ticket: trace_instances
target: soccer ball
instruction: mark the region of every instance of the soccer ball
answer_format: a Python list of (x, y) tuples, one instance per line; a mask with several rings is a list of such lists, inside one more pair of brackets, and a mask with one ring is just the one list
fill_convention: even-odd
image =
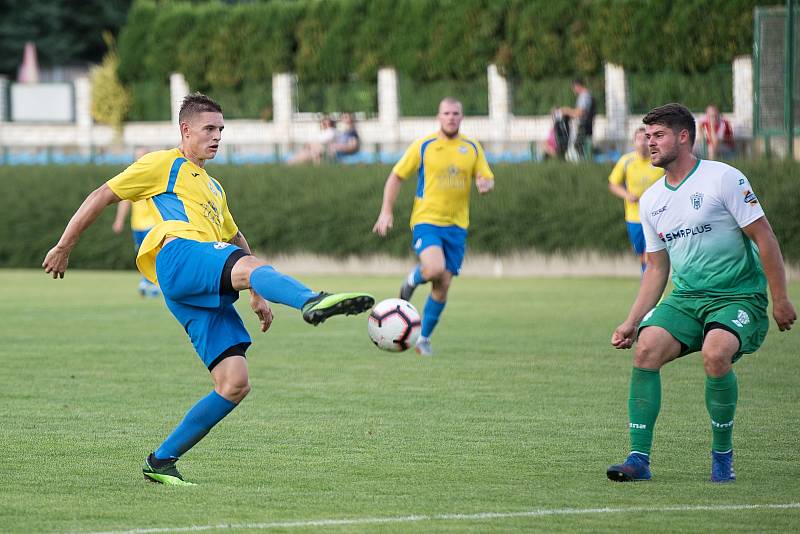
[(374, 344), (381, 349), (392, 352), (402, 352), (414, 345), (419, 337), (421, 329), (421, 318), (416, 309), (407, 301), (397, 298), (391, 298), (382, 301), (373, 307), (368, 319), (368, 333)]

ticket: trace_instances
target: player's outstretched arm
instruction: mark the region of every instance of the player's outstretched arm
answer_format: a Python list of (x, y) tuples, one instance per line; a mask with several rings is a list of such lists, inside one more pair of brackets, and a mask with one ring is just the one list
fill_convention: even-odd
[(42, 265), (46, 273), (52, 274), (53, 278), (63, 278), (67, 268), (69, 255), (83, 233), (96, 219), (107, 206), (121, 200), (109, 187), (106, 183), (90, 193), (69, 221), (59, 241), (47, 254)]
[(388, 232), (393, 226), (393, 208), (402, 184), (402, 179), (396, 173), (392, 172), (388, 177), (385, 185), (381, 210), (377, 220), (373, 227), (372, 231), (382, 237), (386, 236)]
[(797, 317), (795, 309), (788, 297), (785, 269), (783, 260), (779, 245), (772, 229), (766, 217), (762, 217), (742, 229), (747, 236), (757, 245), (764, 270), (768, 283), (772, 299), (773, 309), (773, 316), (780, 331), (790, 330)]
[(614, 347), (620, 349), (630, 349), (636, 338), (636, 333), (639, 325), (648, 311), (655, 307), (662, 295), (668, 279), (670, 267), (670, 262), (666, 250), (662, 250), (647, 254), (647, 266), (641, 282), (638, 294), (626, 320), (613, 332), (611, 342)]

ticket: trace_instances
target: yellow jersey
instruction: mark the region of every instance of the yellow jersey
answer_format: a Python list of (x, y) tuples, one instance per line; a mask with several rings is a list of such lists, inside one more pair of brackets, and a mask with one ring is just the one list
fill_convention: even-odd
[(130, 223), (132, 230), (137, 231), (146, 231), (155, 226), (156, 220), (150, 211), (145, 200), (135, 202), (131, 202)]
[(120, 199), (135, 201), (146, 200), (148, 207), (155, 218), (155, 224), (141, 244), (136, 260), (137, 266), (143, 275), (156, 284), (155, 260), (165, 237), (174, 236), (202, 242), (229, 241), (238, 233), (238, 229), (229, 211), (225, 193), (219, 182), (207, 174), (205, 170), (189, 161), (178, 148), (148, 153), (119, 174), (106, 183)]
[[(655, 182), (664, 175), (664, 170), (651, 164), (649, 157), (643, 157), (634, 151), (621, 156), (609, 176), (609, 182), (618, 185), (624, 185), (627, 191), (639, 197)], [(640, 223), (639, 202), (629, 202), (626, 198), (624, 202), (625, 210), (625, 218), (626, 222)]]
[(393, 171), (397, 176), (404, 180), (417, 173), (417, 188), (410, 223), (411, 227), (424, 223), (442, 226), (455, 225), (465, 229), (469, 226), (469, 198), (473, 179), (479, 175), (483, 178), (493, 180), (494, 176), (488, 164), (483, 150), (480, 144), (462, 135), (449, 139), (434, 133), (413, 142), (398, 163), (394, 166)]

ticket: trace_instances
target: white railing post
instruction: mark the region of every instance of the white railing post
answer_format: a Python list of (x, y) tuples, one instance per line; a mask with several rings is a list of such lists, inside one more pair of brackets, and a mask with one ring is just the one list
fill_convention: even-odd
[(504, 143), (508, 136), (508, 126), (510, 117), (511, 99), (509, 85), (505, 77), (501, 75), (496, 65), (490, 64), (487, 69), (488, 89), (488, 103), (490, 127), (490, 139), (493, 143), (496, 149), (502, 150)]
[(281, 154), (285, 154), (291, 150), (291, 146), (293, 133), (293, 121), (297, 105), (296, 101), (297, 89), (297, 78), (295, 74), (291, 73), (274, 73), (272, 77), (272, 89), (273, 121), (276, 127), (277, 138), (280, 148)]
[(628, 113), (627, 90), (624, 67), (606, 62), (604, 67), (605, 73), (605, 92), (607, 129), (606, 138), (614, 144), (625, 144), (629, 138), (628, 125)]
[(389, 67), (385, 67), (378, 70), (378, 109), (379, 121), (382, 131), (385, 135), (385, 145), (392, 147), (388, 150), (394, 150), (396, 144), (399, 136), (398, 130), (399, 124), (399, 110), (398, 81), (396, 69)]
[(92, 132), (93, 120), (91, 114), (92, 89), (90, 79), (84, 75), (74, 80), (74, 103), (75, 123), (77, 127), (77, 133), (76, 140), (81, 152), (87, 155), (91, 153), (92, 143)]
[(744, 138), (752, 138), (753, 134), (753, 74), (752, 57), (749, 55), (735, 57), (732, 67), (733, 73), (733, 124), (736, 129), (735, 133), (735, 137)]
[(178, 126), (179, 113), (184, 97), (188, 95), (190, 90), (184, 76), (180, 73), (172, 73), (169, 80), (170, 84), (171, 112), (171, 119), (174, 126)]

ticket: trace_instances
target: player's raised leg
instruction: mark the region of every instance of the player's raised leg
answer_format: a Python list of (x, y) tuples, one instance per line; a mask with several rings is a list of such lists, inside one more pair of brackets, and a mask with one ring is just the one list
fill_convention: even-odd
[(349, 315), (361, 313), (370, 309), (374, 303), (372, 295), (360, 292), (336, 293), (332, 294), (313, 291), (297, 280), (277, 271), (264, 260), (255, 256), (243, 256), (233, 267), (231, 274), (233, 288), (237, 290), (252, 289), (265, 299), (271, 302), (283, 304), (302, 311), (304, 320), (312, 325), (316, 325), (335, 315)]
[(631, 451), (624, 463), (610, 466), (607, 471), (607, 475), (610, 480), (622, 482), (646, 480), (651, 480), (650, 457), (653, 439), (653, 429), (660, 409), (661, 397), (660, 369), (663, 365), (679, 356), (681, 348), (680, 343), (666, 330), (657, 326), (642, 328), (638, 339), (631, 377), (629, 399), (628, 404)]

